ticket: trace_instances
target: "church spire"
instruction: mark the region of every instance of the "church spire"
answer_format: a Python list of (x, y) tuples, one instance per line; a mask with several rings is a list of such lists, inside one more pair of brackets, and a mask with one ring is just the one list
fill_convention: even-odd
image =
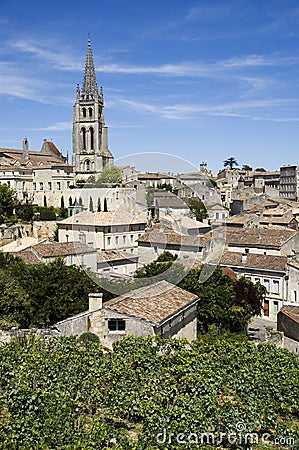
[(86, 60), (84, 76), (84, 79), (82, 89), (82, 94), (85, 98), (86, 95), (90, 95), (94, 98), (98, 96), (98, 87), (96, 77), (92, 52), (90, 40), (88, 37), (88, 46)]

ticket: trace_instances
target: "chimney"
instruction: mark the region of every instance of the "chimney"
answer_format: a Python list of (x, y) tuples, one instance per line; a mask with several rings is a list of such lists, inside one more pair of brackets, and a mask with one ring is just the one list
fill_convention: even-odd
[(28, 146), (28, 141), (27, 137), (24, 137), (23, 142), (23, 155), (22, 153), (23, 159), (27, 160), (29, 159)]
[(89, 293), (89, 312), (93, 312), (99, 309), (102, 309), (102, 300), (103, 294), (101, 293)]

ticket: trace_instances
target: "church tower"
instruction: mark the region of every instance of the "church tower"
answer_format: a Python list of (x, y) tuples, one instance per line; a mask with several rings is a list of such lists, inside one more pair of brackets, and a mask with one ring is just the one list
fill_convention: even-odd
[(108, 148), (108, 128), (105, 124), (104, 119), (104, 105), (103, 90), (101, 86), (99, 94), (90, 40), (88, 38), (88, 45), (83, 83), (81, 93), (79, 85), (77, 85), (76, 100), (74, 105), (73, 126), (73, 162), (75, 174), (75, 180), (77, 184), (81, 184), (92, 176), (94, 176), (96, 181), (98, 176), (104, 168), (113, 165), (114, 159)]

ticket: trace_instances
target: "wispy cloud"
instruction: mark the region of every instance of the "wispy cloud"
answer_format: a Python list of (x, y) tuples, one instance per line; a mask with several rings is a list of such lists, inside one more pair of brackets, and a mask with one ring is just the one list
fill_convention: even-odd
[(120, 101), (133, 109), (143, 113), (159, 116), (165, 119), (172, 119), (185, 120), (193, 117), (204, 116), (239, 117), (254, 120), (266, 120), (280, 122), (298, 121), (297, 114), (294, 118), (290, 116), (290, 111), (296, 106), (294, 113), (296, 114), (299, 103), (299, 99), (274, 99), (266, 100), (244, 101), (212, 105), (192, 104), (158, 105), (129, 100), (122, 98)]
[(70, 131), (72, 128), (72, 122), (70, 121), (66, 121), (62, 122), (57, 122), (53, 124), (46, 127), (39, 128), (35, 128), (32, 130), (39, 131)]
[(275, 55), (246, 55), (243, 57), (229, 58), (229, 59), (210, 62), (187, 61), (175, 64), (167, 64), (155, 66), (147, 66), (129, 65), (125, 66), (117, 63), (101, 65), (97, 68), (98, 72), (129, 74), (151, 74), (164, 76), (177, 77), (183, 76), (188, 77), (213, 76), (227, 71), (227, 73), (247, 68), (258, 68), (274, 66), (284, 66), (297, 64), (299, 61), (299, 57), (291, 57)]
[(31, 39), (25, 39), (21, 40), (10, 41), (10, 45), (17, 50), (24, 53), (28, 53), (32, 55), (36, 58), (41, 61), (45, 61), (52, 64), (56, 68), (63, 70), (74, 71), (78, 71), (82, 70), (82, 63), (71, 57), (69, 53), (65, 52), (54, 51), (50, 48), (50, 44), (43, 46)]

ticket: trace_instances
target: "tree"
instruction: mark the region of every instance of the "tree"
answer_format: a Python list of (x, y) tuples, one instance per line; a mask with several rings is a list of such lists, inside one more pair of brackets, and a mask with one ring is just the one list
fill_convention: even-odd
[(135, 278), (144, 278), (156, 276), (161, 274), (167, 270), (171, 267), (172, 267), (173, 263), (177, 258), (177, 255), (174, 255), (168, 251), (165, 251), (154, 261), (146, 265), (142, 268), (137, 270), (135, 274)]
[(95, 184), (97, 186), (95, 187), (110, 186), (119, 186), (122, 182), (122, 176), (121, 171), (118, 167), (114, 166), (110, 167), (104, 168)]
[(198, 326), (200, 331), (204, 333), (208, 332), (211, 326), (215, 325), (220, 335), (224, 330), (231, 331), (244, 331), (251, 318), (255, 315), (260, 315), (266, 288), (259, 284), (254, 284), (250, 281), (244, 278), (237, 280), (232, 279), (223, 274), (221, 268), (218, 266), (208, 280), (203, 283), (198, 282), (200, 270), (196, 269), (191, 270), (184, 279), (180, 282), (179, 286), (198, 295), (200, 299), (198, 306)]
[(238, 164), (237, 160), (233, 157), (230, 157), (224, 161), (224, 167), (228, 167), (229, 169), (233, 169), (233, 168), (238, 166)]
[(242, 167), (242, 170), (248, 171), (252, 171), (253, 170), (252, 167), (246, 164), (245, 163)]
[(104, 212), (108, 212), (107, 200), (108, 199), (104, 198)]
[(98, 202), (97, 211), (100, 212), (101, 212), (101, 202), (100, 198), (98, 198)]
[(94, 212), (93, 201), (92, 197), (90, 197), (89, 202), (89, 210), (90, 212)]
[(12, 216), (14, 215), (14, 211), (18, 204), (18, 202), (16, 199), (16, 194), (14, 190), (10, 188), (7, 184), (1, 184), (0, 187), (0, 223), (6, 223), (12, 220)]
[(192, 213), (198, 221), (202, 222), (203, 220), (207, 218), (207, 210), (203, 202), (198, 198), (188, 198), (186, 202)]
[(254, 170), (257, 172), (266, 172), (266, 171), (263, 167), (259, 167)]
[(61, 209), (64, 209), (65, 208), (64, 197), (63, 195), (61, 198), (61, 207), (60, 205)]

